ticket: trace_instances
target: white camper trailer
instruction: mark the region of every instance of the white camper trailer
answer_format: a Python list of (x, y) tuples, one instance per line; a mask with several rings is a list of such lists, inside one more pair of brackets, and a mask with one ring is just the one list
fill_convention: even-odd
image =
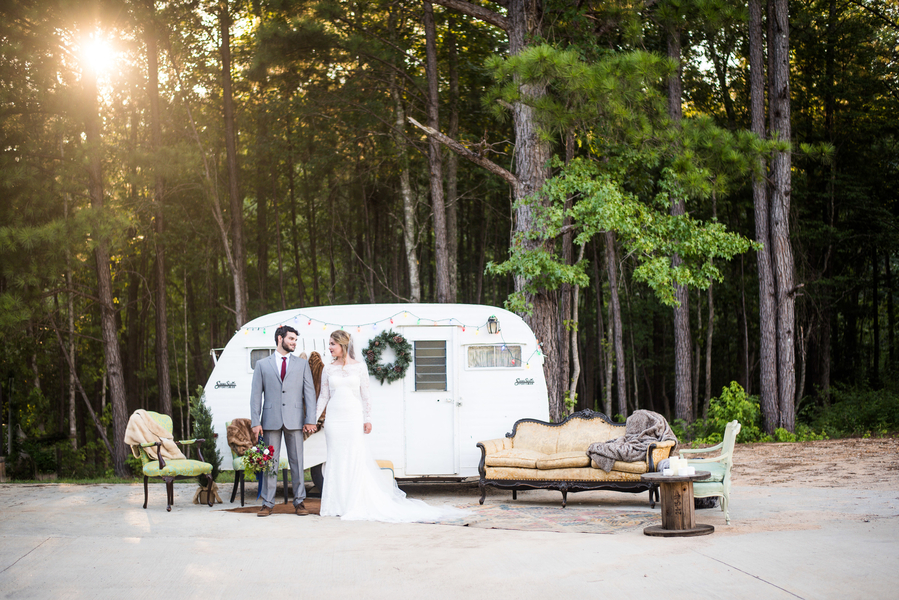
[[(476, 476), (480, 455), (476, 442), (505, 436), (515, 421), (524, 417), (548, 421), (548, 405), (542, 352), (533, 332), (518, 315), (497, 307), (456, 304), (371, 304), (305, 308), (276, 312), (251, 320), (237, 332), (218, 356), (214, 351), (215, 366), (205, 387), (206, 402), (212, 413), (220, 453), (225, 458), (223, 468), (231, 468), (224, 424), (235, 418), (249, 418), (249, 397), (254, 363), (275, 351), (274, 331), (279, 325), (290, 325), (300, 332), (295, 354), (318, 352), (326, 364), (331, 361), (327, 343), (331, 332), (340, 328), (352, 333), (357, 360), (364, 361), (363, 352), (372, 338), (390, 329), (403, 336), (413, 347), (413, 360), (402, 379), (382, 384), (374, 377), (370, 377), (373, 431), (366, 439), (375, 459), (392, 461), (396, 478)], [(304, 443), (304, 468), (313, 467), (327, 461), (324, 431), (317, 432)], [(394, 361), (392, 349), (383, 351), (380, 364)]]

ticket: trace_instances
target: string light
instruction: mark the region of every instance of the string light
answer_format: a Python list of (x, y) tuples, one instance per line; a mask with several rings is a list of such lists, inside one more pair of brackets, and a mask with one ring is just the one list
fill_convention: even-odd
[[(481, 325), (467, 324), (454, 317), (449, 317), (444, 319), (432, 319), (424, 318), (425, 321), (431, 320), (430, 325), (435, 326), (445, 324), (461, 328), (462, 333), (468, 332), (469, 327), (475, 327), (474, 335), (480, 335), (480, 329), (489, 325), (489, 321)], [(415, 318), (417, 325), (422, 325), (423, 318), (411, 313), (407, 309), (393, 315), (387, 316), (371, 324), (373, 332), (377, 330), (380, 323), (395, 325), (396, 319), (400, 314), (404, 319)], [(530, 369), (530, 360), (535, 356), (544, 357), (542, 343), (537, 339), (537, 347), (525, 360), (520, 355), (516, 358), (511, 358), (508, 364), (519, 367), (524, 363), (524, 368)], [(314, 321), (322, 324), (322, 330), (326, 332), (330, 325), (301, 312), (292, 317), (292, 321), (297, 323), (305, 318), (307, 326), (311, 327)], [(262, 327), (242, 327), (243, 335), (249, 335), (250, 331), (262, 332), (267, 335), (267, 327), (276, 325), (270, 324)], [(496, 332), (501, 336), (500, 348), (502, 352), (512, 352), (502, 335), (502, 328)], [(370, 323), (356, 324), (357, 333), (361, 333), (363, 327)], [(346, 328), (342, 324), (341, 328)]]

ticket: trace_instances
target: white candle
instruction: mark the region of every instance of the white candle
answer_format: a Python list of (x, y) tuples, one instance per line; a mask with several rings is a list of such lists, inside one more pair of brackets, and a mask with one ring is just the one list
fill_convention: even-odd
[(675, 473), (674, 472), (671, 468), (667, 468), (663, 469), (663, 475), (666, 476), (671, 476)]
[(686, 476), (690, 474), (689, 472), (689, 468), (685, 466), (683, 466), (679, 468), (678, 473), (679, 476)]

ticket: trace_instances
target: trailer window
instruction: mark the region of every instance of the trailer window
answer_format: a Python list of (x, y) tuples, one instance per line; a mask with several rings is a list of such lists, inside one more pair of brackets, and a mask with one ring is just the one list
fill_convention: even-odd
[(443, 391), (447, 390), (447, 374), (446, 341), (414, 341), (414, 350), (415, 391), (428, 390)]
[(519, 367), (523, 366), (521, 359), (521, 346), (517, 345), (481, 345), (468, 347), (468, 364), (469, 368), (490, 368)]
[(251, 349), (250, 354), (250, 369), (253, 370), (257, 362), (271, 355), (275, 350), (272, 348), (264, 348), (262, 349)]

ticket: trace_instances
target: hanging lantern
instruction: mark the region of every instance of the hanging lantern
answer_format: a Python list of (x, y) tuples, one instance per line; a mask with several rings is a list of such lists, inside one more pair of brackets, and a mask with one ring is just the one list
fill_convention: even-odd
[(493, 334), (497, 334), (499, 330), (499, 322), (495, 315), (491, 315), (488, 319), (487, 323), (487, 327), (488, 333)]

